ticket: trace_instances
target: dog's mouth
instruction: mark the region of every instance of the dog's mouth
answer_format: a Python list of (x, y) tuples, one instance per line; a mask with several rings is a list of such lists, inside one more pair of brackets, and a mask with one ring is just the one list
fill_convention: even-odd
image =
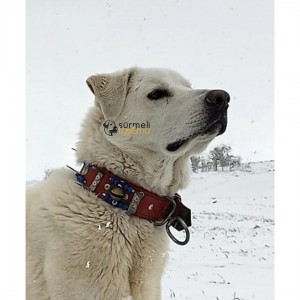
[(192, 134), (182, 139), (179, 139), (174, 142), (167, 145), (166, 149), (170, 152), (174, 152), (181, 148), (182, 146), (186, 144), (191, 140), (200, 135), (215, 134), (216, 134), (216, 136), (223, 134), (226, 130), (227, 124), (227, 116), (225, 113), (221, 118), (214, 121), (204, 128), (205, 129), (198, 130)]

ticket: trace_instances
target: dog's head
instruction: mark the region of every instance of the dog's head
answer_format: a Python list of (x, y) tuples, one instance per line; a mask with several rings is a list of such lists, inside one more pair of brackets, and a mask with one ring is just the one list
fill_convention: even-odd
[[(230, 98), (228, 93), (222, 90), (192, 89), (189, 82), (176, 72), (164, 69), (149, 69), (134, 68), (110, 74), (101, 74), (92, 76), (87, 79), (87, 84), (95, 96), (95, 103), (100, 108), (105, 119), (119, 124), (132, 123), (136, 124), (147, 123), (150, 127), (150, 132), (145, 133), (141, 131), (135, 134), (117, 134), (111, 137), (106, 136), (112, 143), (126, 150), (146, 149), (172, 156), (180, 156), (184, 154), (193, 154), (204, 150), (209, 142), (226, 130), (227, 122), (227, 111)], [(105, 122), (102, 130), (111, 125)]]

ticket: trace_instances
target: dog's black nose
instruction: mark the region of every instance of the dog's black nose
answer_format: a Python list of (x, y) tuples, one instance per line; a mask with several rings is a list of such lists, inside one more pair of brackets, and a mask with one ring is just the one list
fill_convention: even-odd
[(228, 103), (230, 102), (230, 96), (226, 91), (222, 90), (212, 90), (208, 92), (205, 97), (205, 101), (210, 104), (216, 106), (221, 109), (225, 107), (228, 107)]

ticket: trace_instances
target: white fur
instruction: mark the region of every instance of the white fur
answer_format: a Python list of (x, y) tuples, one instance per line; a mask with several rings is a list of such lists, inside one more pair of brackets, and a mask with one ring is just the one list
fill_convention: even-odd
[[(165, 263), (168, 241), (164, 227), (156, 227), (149, 221), (126, 215), (124, 211), (111, 206), (74, 182), (73, 171), (63, 168), (53, 172), (48, 179), (28, 189), (27, 196), (27, 300), (61, 300), (65, 299), (76, 300), (119, 300), (123, 299), (142, 300), (160, 300), (160, 281)], [(189, 137), (195, 130), (195, 126), (202, 127), (206, 126), (206, 113), (202, 97), (205, 91), (191, 89), (190, 84), (179, 74), (170, 70), (134, 68), (111, 74), (102, 74), (89, 77), (87, 82), (91, 90), (95, 95), (95, 104), (88, 113), (83, 123), (77, 147), (78, 162), (90, 162), (101, 166), (126, 179), (160, 195), (171, 196), (180, 189), (184, 188), (188, 182), (189, 158), (191, 154), (202, 151), (217, 134), (200, 135), (190, 140), (175, 152), (169, 152), (165, 147), (180, 138)], [(116, 122), (151, 122), (151, 135), (121, 135), (107, 136), (102, 125), (107, 119)], [(149, 100), (146, 95), (157, 87), (169, 89), (172, 93), (171, 99)]]

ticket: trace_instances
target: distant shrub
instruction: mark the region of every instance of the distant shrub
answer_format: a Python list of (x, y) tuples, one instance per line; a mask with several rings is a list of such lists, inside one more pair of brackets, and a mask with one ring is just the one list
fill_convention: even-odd
[(232, 150), (231, 146), (223, 144), (216, 147), (210, 151), (207, 157), (195, 156), (191, 156), (191, 161), (192, 171), (196, 173), (201, 169), (202, 172), (207, 172), (212, 170), (217, 171), (220, 167), (223, 172), (226, 167), (228, 171), (232, 171), (235, 167), (239, 167), (241, 164), (241, 157), (239, 156), (229, 155)]
[(46, 169), (44, 172), (44, 179), (47, 179), (51, 174), (53, 170), (51, 169)]

